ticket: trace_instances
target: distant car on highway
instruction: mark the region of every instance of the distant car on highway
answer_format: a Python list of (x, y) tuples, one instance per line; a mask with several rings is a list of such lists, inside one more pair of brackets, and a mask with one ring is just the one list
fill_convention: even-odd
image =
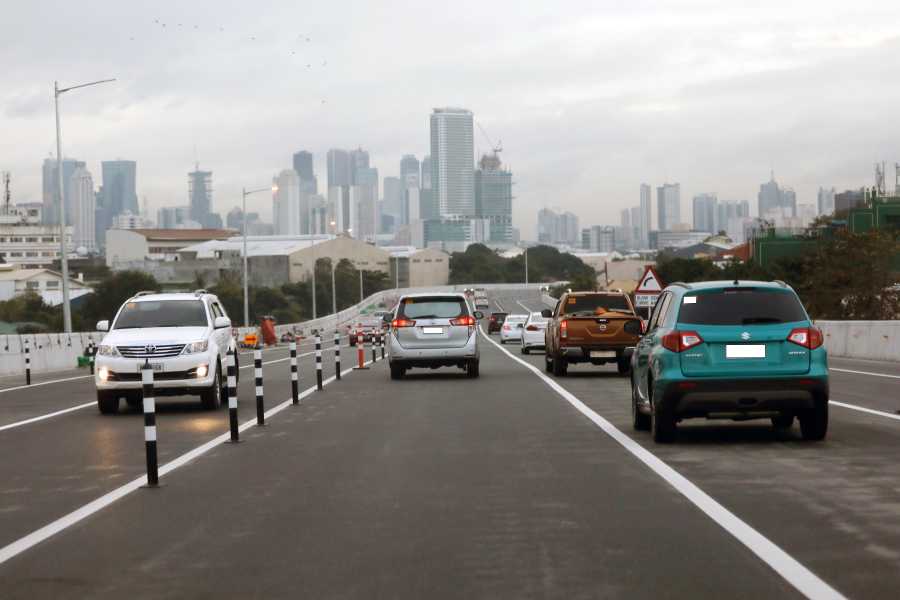
[(822, 332), (814, 326), (793, 289), (781, 282), (717, 281), (691, 284), (676, 283), (665, 288), (659, 298), (632, 361), (632, 412), (634, 429), (651, 429), (655, 442), (668, 442), (675, 438), (677, 421), (689, 418), (711, 418), (741, 420), (768, 417), (776, 429), (790, 428), (797, 417), (804, 440), (822, 440), (827, 433), (829, 390), (827, 358)]
[(142, 367), (147, 361), (155, 373), (154, 391), (157, 396), (192, 394), (201, 396), (203, 407), (211, 410), (220, 408), (227, 383), (224, 375), (227, 364), (227, 352), (235, 346), (231, 332), (231, 322), (217, 297), (202, 290), (191, 293), (165, 293), (141, 292), (124, 303), (111, 323), (105, 320), (97, 323), (97, 330), (107, 332), (97, 349), (95, 380), (98, 406), (101, 413), (112, 414), (118, 411), (120, 400), (123, 396), (131, 407), (139, 407), (142, 400)]
[(392, 317), (387, 346), (389, 354), (390, 375), (392, 379), (401, 379), (408, 370), (415, 368), (435, 368), (453, 366), (463, 369), (471, 379), (479, 376), (480, 356), (476, 326), (483, 315), (478, 311), (470, 312), (465, 295), (454, 293), (446, 294), (421, 293), (402, 296)]
[(356, 345), (360, 335), (362, 336), (364, 343), (371, 343), (374, 339), (376, 334), (382, 332), (382, 325), (384, 322), (384, 316), (377, 318), (374, 316), (361, 316), (351, 328), (349, 332), (349, 342), (352, 347)]
[(597, 292), (567, 292), (563, 294), (554, 310), (545, 309), (542, 313), (549, 321), (545, 331), (545, 369), (557, 376), (566, 375), (569, 364), (587, 362), (596, 365), (615, 363), (620, 374), (629, 372), (631, 355), (642, 333), (642, 322), (637, 315), (628, 295), (619, 291)]
[(509, 313), (503, 312), (492, 312), (489, 318), (488, 327), (488, 334), (492, 334), (499, 331)]
[(528, 314), (509, 314), (506, 318), (500, 330), (500, 343), (505, 344), (509, 342), (521, 341), (525, 323), (528, 318)]
[(544, 349), (545, 345), (545, 332), (548, 320), (541, 312), (531, 312), (522, 330), (521, 354), (528, 354), (533, 349)]

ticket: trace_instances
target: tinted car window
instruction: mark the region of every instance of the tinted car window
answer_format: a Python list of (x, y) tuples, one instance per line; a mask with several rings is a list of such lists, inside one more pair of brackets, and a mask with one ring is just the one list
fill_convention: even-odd
[(598, 308), (603, 308), (607, 310), (614, 310), (631, 312), (631, 308), (625, 296), (621, 295), (590, 295), (588, 296), (569, 296), (566, 300), (563, 306), (563, 313), (570, 314), (585, 312), (591, 314), (595, 314)]
[(204, 327), (208, 325), (206, 312), (202, 300), (165, 300), (163, 301), (152, 301), (130, 302), (125, 305), (115, 322), (114, 329), (161, 327), (186, 327), (197, 326)]
[(421, 298), (406, 298), (401, 304), (397, 315), (411, 319), (422, 318), (454, 318), (466, 314), (465, 302), (461, 298), (453, 297), (425, 297)]
[(678, 318), (678, 323), (712, 325), (743, 325), (805, 321), (807, 317), (797, 297), (793, 293), (759, 288), (731, 288), (709, 293), (693, 295), (686, 295), (682, 300)]

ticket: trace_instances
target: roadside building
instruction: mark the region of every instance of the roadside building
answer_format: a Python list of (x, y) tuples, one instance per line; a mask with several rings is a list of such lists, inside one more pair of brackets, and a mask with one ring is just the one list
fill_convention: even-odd
[[(6, 301), (28, 292), (37, 293), (47, 305), (56, 306), (62, 304), (62, 276), (59, 272), (44, 268), (24, 268), (19, 265), (11, 264), (0, 264), (0, 301)], [(70, 299), (74, 299), (92, 292), (91, 288), (87, 286), (79, 274), (79, 278), (69, 278)]]
[(110, 229), (106, 236), (106, 265), (115, 270), (136, 269), (146, 269), (148, 263), (172, 261), (178, 260), (178, 252), (185, 247), (211, 240), (224, 240), (236, 234), (235, 230), (221, 229)]
[(390, 254), (390, 272), (391, 282), (398, 288), (441, 286), (449, 284), (449, 266), (450, 258), (449, 254), (433, 248), (418, 249), (413, 246), (404, 246), (402, 247), (388, 247), (382, 248)]

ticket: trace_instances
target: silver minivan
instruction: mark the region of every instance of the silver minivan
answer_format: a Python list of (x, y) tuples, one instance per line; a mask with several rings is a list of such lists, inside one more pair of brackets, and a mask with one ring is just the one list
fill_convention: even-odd
[(419, 293), (402, 296), (392, 315), (385, 316), (385, 321), (390, 321), (390, 331), (388, 338), (389, 364), (392, 379), (400, 379), (411, 368), (437, 368), (445, 366), (455, 366), (464, 370), (470, 378), (478, 377), (480, 356), (478, 347), (477, 322), (484, 316), (478, 311), (471, 311), (466, 298), (463, 294), (449, 293)]

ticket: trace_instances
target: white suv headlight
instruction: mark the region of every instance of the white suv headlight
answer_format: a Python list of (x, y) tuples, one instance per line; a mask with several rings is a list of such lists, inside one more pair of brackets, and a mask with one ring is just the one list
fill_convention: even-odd
[(204, 340), (205, 341), (200, 341), (186, 344), (181, 354), (192, 354), (206, 352), (208, 348), (208, 341)]
[(113, 345), (102, 344), (98, 346), (97, 353), (102, 356), (118, 357), (121, 356), (117, 348)]

